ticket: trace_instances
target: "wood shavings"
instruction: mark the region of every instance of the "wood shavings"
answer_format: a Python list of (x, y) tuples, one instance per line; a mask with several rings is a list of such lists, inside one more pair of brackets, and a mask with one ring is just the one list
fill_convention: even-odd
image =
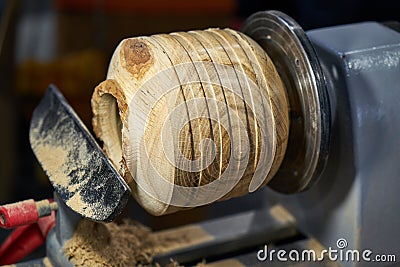
[[(158, 253), (168, 250), (169, 247), (175, 247), (180, 244), (184, 244), (189, 242), (186, 234), (174, 236), (166, 235), (161, 235), (154, 233), (147, 227), (137, 222), (130, 220), (126, 220), (120, 225), (113, 223), (106, 224), (94, 222), (84, 219), (79, 224), (72, 238), (65, 243), (63, 250), (68, 260), (76, 266), (116, 266), (120, 267), (125, 266), (160, 266), (153, 262), (153, 256)], [(171, 262), (170, 266), (180, 266), (175, 262)]]

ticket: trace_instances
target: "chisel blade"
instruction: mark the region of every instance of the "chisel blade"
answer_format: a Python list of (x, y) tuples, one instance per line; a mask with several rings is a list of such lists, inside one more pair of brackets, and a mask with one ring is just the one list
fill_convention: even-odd
[(126, 204), (130, 194), (130, 188), (114, 167), (83, 123), (55, 86), (50, 85), (45, 95), (33, 113), (30, 128), (30, 140), (31, 146), (39, 162), (46, 173), (56, 192), (66, 205), (76, 212), (85, 217), (97, 221), (110, 222), (121, 213)]

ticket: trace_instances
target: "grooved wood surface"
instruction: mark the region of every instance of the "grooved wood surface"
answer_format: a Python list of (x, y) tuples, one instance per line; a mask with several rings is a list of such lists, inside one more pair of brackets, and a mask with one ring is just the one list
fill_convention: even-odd
[(104, 143), (104, 150), (132, 189), (133, 196), (150, 214), (161, 215), (219, 200), (243, 195), (268, 183), (277, 171), (285, 154), (289, 126), (287, 97), (281, 79), (266, 52), (254, 41), (242, 33), (229, 29), (210, 29), (202, 31), (181, 32), (125, 39), (117, 47), (111, 60), (106, 80), (97, 86), (92, 96), (93, 126), (95, 133)]

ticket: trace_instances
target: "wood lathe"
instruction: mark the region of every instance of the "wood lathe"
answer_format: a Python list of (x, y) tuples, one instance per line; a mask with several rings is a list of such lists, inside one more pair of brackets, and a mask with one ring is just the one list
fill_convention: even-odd
[[(297, 266), (305, 263), (293, 260), (285, 262), (269, 261), (259, 255), (265, 245), (290, 250), (311, 250), (318, 253), (327, 248), (365, 250), (400, 256), (398, 224), (400, 217), (391, 211), (400, 208), (397, 198), (399, 165), (392, 160), (400, 157), (399, 142), (400, 124), (396, 115), (399, 101), (400, 37), (398, 23), (385, 24), (370, 22), (313, 30), (306, 33), (292, 18), (278, 11), (267, 11), (254, 14), (246, 20), (240, 32), (229, 29), (213, 29), (129, 38), (122, 41), (116, 49), (110, 63), (106, 79), (95, 88), (92, 99), (94, 133), (103, 143), (102, 150), (58, 90), (52, 85), (33, 115), (30, 136), (32, 147), (55, 189), (55, 204), (48, 203), (46, 214), (28, 217), (31, 222), (50, 214), (56, 218), (55, 227), (47, 235), (47, 263), (56, 266), (74, 266), (61, 247), (71, 238), (82, 217), (101, 222), (110, 222), (123, 211), (130, 193), (145, 210), (154, 215), (163, 215), (245, 195), (258, 190), (264, 190), (264, 208), (171, 230), (167, 236), (177, 236), (183, 231), (195, 233), (191, 242), (155, 252), (153, 261), (165, 265), (172, 259), (184, 265), (194, 265), (204, 259), (212, 264), (230, 266)], [(365, 266), (365, 261), (333, 260), (326, 256), (320, 261), (309, 262), (318, 266)], [(0, 210), (3, 226), (11, 227), (12, 207), (5, 207)], [(26, 266), (45, 264), (42, 258)], [(383, 216), (373, 216), (371, 211), (379, 209)]]

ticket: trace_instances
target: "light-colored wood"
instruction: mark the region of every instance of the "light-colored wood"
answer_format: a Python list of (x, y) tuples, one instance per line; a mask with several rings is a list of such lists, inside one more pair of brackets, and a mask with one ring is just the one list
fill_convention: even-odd
[[(265, 51), (256, 43), (244, 34), (228, 29), (211, 29), (202, 31), (183, 32), (125, 39), (117, 47), (111, 60), (106, 80), (97, 86), (92, 97), (93, 121), (94, 132), (104, 143), (104, 150), (131, 188), (133, 196), (146, 210), (155, 215), (171, 213), (192, 206), (175, 204), (173, 200), (180, 197), (175, 186), (202, 188), (220, 179), (228, 172), (234, 176), (241, 173), (240, 180), (229, 192), (221, 193), (217, 200), (240, 196), (268, 183), (273, 177), (280, 165), (285, 153), (289, 129), (288, 105), (285, 89), (273, 64)], [(197, 199), (212, 199), (226, 188), (221, 182), (210, 191), (198, 191), (187, 197), (187, 203)], [(138, 185), (143, 183), (170, 198), (171, 202), (161, 201), (157, 194), (150, 194)], [(154, 178), (154, 168), (161, 177), (170, 182), (166, 187)], [(215, 149), (210, 148), (204, 140), (212, 140)], [(240, 155), (241, 159), (233, 162), (231, 155)], [(258, 174), (261, 178), (259, 183), (251, 181)], [(215, 157), (210, 161), (210, 151), (214, 151)], [(165, 87), (178, 85), (165, 92)]]

